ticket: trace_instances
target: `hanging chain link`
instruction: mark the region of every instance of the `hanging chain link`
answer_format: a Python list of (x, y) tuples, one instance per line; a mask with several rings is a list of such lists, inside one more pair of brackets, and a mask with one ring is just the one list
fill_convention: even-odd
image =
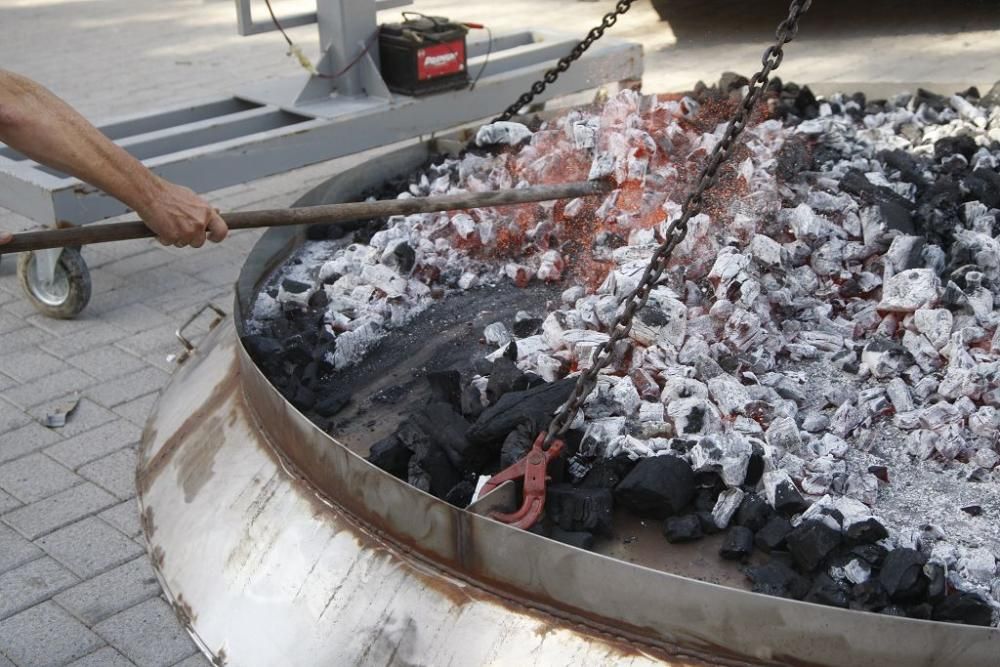
[(515, 103), (510, 106), (491, 122), (508, 121), (516, 115), (523, 108), (531, 103), (536, 96), (541, 94), (546, 90), (547, 86), (555, 83), (561, 74), (567, 71), (573, 62), (580, 58), (590, 47), (593, 43), (602, 37), (607, 29), (616, 24), (619, 18), (629, 10), (634, 0), (618, 0), (615, 10), (604, 15), (601, 24), (591, 29), (585, 38), (572, 48), (570, 54), (560, 59), (555, 66), (545, 72), (543, 78), (533, 83), (530, 89), (519, 97)]
[(661, 278), (674, 251), (686, 236), (690, 219), (700, 213), (704, 205), (704, 195), (717, 181), (719, 168), (731, 155), (736, 145), (736, 141), (746, 127), (762, 95), (771, 72), (779, 67), (783, 58), (783, 47), (797, 35), (799, 18), (808, 10), (812, 0), (792, 0), (787, 18), (780, 23), (776, 31), (776, 42), (767, 49), (762, 58), (762, 69), (756, 73), (750, 81), (748, 90), (720, 141), (715, 147), (701, 171), (694, 187), (684, 203), (681, 216), (668, 226), (663, 243), (657, 247), (636, 288), (625, 297), (619, 305), (620, 313), (612, 325), (609, 339), (598, 346), (594, 353), (592, 366), (581, 374), (569, 399), (560, 409), (549, 424), (543, 449), (547, 450), (552, 442), (568, 430), (577, 413), (596, 386), (600, 373), (612, 360), (618, 343), (629, 336), (635, 314), (645, 306), (651, 292)]

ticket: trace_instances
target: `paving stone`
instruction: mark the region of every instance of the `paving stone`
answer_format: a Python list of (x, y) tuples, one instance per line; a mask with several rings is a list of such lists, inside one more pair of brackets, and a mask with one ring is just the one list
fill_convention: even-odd
[(93, 652), (104, 644), (101, 639), (69, 614), (51, 602), (47, 602), (0, 622), (0, 648), (20, 667), (58, 667)]
[(174, 258), (171, 254), (157, 248), (150, 248), (144, 252), (134, 254), (104, 265), (104, 269), (120, 276), (130, 277), (136, 273), (150, 271), (172, 262)]
[(142, 553), (142, 549), (131, 540), (109, 525), (95, 517), (88, 517), (78, 522), (49, 534), (38, 540), (36, 544), (67, 568), (84, 579), (90, 578), (128, 561)]
[(198, 653), (176, 664), (174, 667), (212, 667), (212, 662), (201, 653)]
[(136, 539), (140, 537), (142, 533), (139, 508), (137, 501), (133, 498), (101, 512), (98, 516), (107, 523), (115, 528), (125, 535), (131, 538)]
[(0, 524), (0, 573), (7, 572), (44, 555), (41, 549), (34, 545), (7, 526)]
[(119, 612), (159, 595), (160, 587), (147, 556), (143, 555), (60, 593), (54, 599), (58, 604), (91, 627)]
[(85, 465), (78, 469), (79, 474), (123, 500), (136, 496), (135, 482), (137, 459), (135, 447), (126, 447), (98, 460)]
[(40, 453), (35, 453), (0, 466), (0, 488), (25, 504), (34, 502), (76, 485), (83, 481), (80, 477), (45, 455)]
[(0, 515), (1, 515), (18, 507), (22, 504), (11, 496), (0, 490)]
[(8, 512), (2, 517), (4, 522), (29, 539), (34, 540), (41, 536), (59, 529), (87, 516), (103, 510), (118, 502), (112, 495), (88, 481), (53, 496)]
[[(0, 349), (4, 350), (4, 354), (12, 352), (19, 351), (27, 347), (34, 347), (53, 339), (52, 335), (29, 326), (26, 326), (4, 334), (0, 334)], [(4, 309), (9, 309), (9, 304)]]
[[(56, 439), (70, 438), (96, 428), (116, 419), (115, 414), (86, 397), (82, 396), (76, 408), (72, 413), (64, 426), (47, 430), (62, 437)], [(72, 397), (65, 396), (29, 410), (29, 414), (41, 422), (54, 407), (65, 402)]]
[[(52, 558), (42, 557), (0, 575), (0, 619), (6, 618), (35, 605), (72, 586), (79, 581), (76, 576)], [(9, 654), (1, 639), (0, 649)]]
[(64, 465), (72, 469), (98, 459), (121, 448), (138, 443), (141, 438), (142, 430), (135, 425), (123, 419), (119, 419), (87, 432), (68, 439), (47, 449), (46, 453)]
[(85, 353), (100, 346), (110, 344), (127, 336), (127, 332), (106, 324), (102, 323), (88, 329), (86, 336), (72, 336), (56, 338), (51, 338), (43, 343), (40, 348), (61, 359), (66, 359), (72, 356)]
[(152, 353), (162, 354), (164, 356), (172, 352), (177, 353), (183, 349), (176, 336), (177, 324), (170, 324), (157, 327), (141, 333), (124, 338), (116, 342), (117, 346), (143, 358)]
[(16, 385), (17, 381), (1, 373), (0, 374), (0, 391), (3, 391), (7, 389)]
[(66, 666), (68, 667), (134, 667), (134, 664), (111, 647), (105, 646), (97, 651), (77, 660)]
[(119, 377), (145, 368), (146, 364), (140, 359), (114, 346), (101, 346), (83, 354), (71, 356), (67, 360), (70, 364), (96, 378), (103, 380)]
[(25, 321), (8, 313), (4, 312), (0, 312), (0, 334), (6, 334), (17, 330), (27, 326)]
[(27, 425), (0, 435), (0, 464), (14, 460), (31, 453), (41, 450), (62, 440), (56, 431), (43, 427), (38, 423), (30, 420)]
[(18, 667), (15, 665), (0, 652), (0, 667)]
[(0, 355), (0, 372), (20, 382), (28, 382), (49, 374), (65, 369), (65, 363), (59, 358), (40, 350), (25, 350), (17, 354), (6, 354)]
[(117, 414), (134, 424), (140, 427), (144, 427), (159, 397), (159, 393), (152, 393), (145, 396), (118, 405), (112, 410)]
[(171, 607), (161, 598), (156, 597), (126, 610), (94, 626), (94, 630), (104, 639), (140, 667), (168, 667), (192, 655), (196, 650), (192, 642), (177, 620)]
[(31, 421), (30, 417), (13, 405), (1, 399), (0, 400), (0, 435), (23, 426)]
[(88, 391), (88, 397), (106, 408), (110, 408), (150, 393), (159, 391), (169, 381), (169, 375), (158, 368), (152, 368), (147, 366), (141, 370), (119, 378), (105, 382)]
[[(27, 409), (94, 385), (94, 378), (76, 369), (66, 369), (8, 389), (3, 392), (3, 397), (11, 403), (19, 407)], [(4, 349), (1, 342), (0, 349)]]
[(57, 337), (74, 336), (86, 336), (86, 330), (97, 325), (98, 321), (89, 312), (85, 311), (75, 319), (61, 319), (51, 318), (39, 313), (26, 317), (24, 321), (33, 326)]

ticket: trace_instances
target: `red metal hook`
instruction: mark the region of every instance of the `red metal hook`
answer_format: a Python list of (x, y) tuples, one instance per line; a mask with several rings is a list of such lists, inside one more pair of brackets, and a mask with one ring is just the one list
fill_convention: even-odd
[(522, 507), (512, 513), (491, 513), (491, 517), (498, 521), (526, 530), (534, 525), (541, 517), (545, 503), (548, 465), (559, 456), (564, 446), (563, 440), (554, 439), (547, 450), (542, 448), (548, 433), (542, 432), (536, 439), (526, 456), (509, 467), (493, 476), (482, 488), (481, 493), (485, 495), (506, 481), (513, 481), (524, 478)]

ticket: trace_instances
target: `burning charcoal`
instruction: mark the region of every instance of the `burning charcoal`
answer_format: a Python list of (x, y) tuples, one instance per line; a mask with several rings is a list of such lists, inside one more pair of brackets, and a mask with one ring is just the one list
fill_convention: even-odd
[(477, 133), (475, 141), (476, 145), (480, 147), (499, 145), (515, 146), (524, 142), (531, 138), (533, 133), (524, 124), (506, 121), (498, 121), (480, 127)]
[(704, 536), (698, 515), (694, 514), (689, 514), (681, 516), (674, 516), (668, 517), (665, 521), (663, 531), (667, 541), (672, 544), (692, 542), (700, 539)]
[(768, 236), (757, 234), (752, 239), (749, 248), (751, 254), (756, 261), (766, 268), (774, 268), (782, 266), (785, 253), (784, 248), (777, 242)]
[(752, 451), (749, 441), (737, 433), (727, 433), (722, 435), (702, 437), (690, 451), (689, 456), (693, 470), (698, 473), (709, 472), (717, 472), (728, 486), (734, 487), (743, 484)]
[(896, 274), (887, 279), (883, 287), (883, 295), (882, 300), (879, 304), (879, 309), (883, 311), (902, 312), (914, 312), (921, 308), (932, 305), (938, 300), (941, 287), (940, 281), (935, 273), (929, 269), (910, 269)]
[(731, 519), (741, 505), (745, 494), (743, 491), (737, 488), (729, 488), (720, 493), (711, 511), (716, 526), (720, 529), (725, 529), (729, 524)]
[(829, 554), (840, 545), (841, 537), (839, 532), (819, 521), (804, 522), (798, 527), (793, 529), (786, 537), (786, 541), (788, 548), (796, 562), (803, 570), (809, 572), (814, 571)]
[(915, 407), (909, 388), (903, 380), (899, 378), (894, 378), (888, 384), (886, 390), (887, 395), (897, 413), (912, 411)]
[[(661, 408), (657, 421), (663, 421), (663, 416), (662, 403), (659, 403), (660, 394), (661, 390), (652, 375), (643, 368), (633, 369), (629, 375), (640, 397), (645, 402), (652, 401), (656, 401)], [(640, 413), (644, 407), (640, 406)]]
[(574, 532), (582, 531), (610, 535), (614, 500), (611, 489), (577, 487), (567, 484), (558, 484), (548, 487), (545, 508), (547, 516), (563, 530)]
[(766, 552), (784, 549), (787, 536), (792, 530), (792, 525), (788, 520), (780, 516), (774, 515), (769, 518), (764, 526), (757, 531), (754, 537), (754, 543), (756, 547)]
[(484, 328), (484, 338), (487, 344), (497, 347), (505, 346), (513, 340), (513, 337), (504, 324), (500, 322), (495, 322)]
[(942, 350), (948, 343), (952, 334), (953, 320), (952, 313), (946, 309), (932, 309), (924, 308), (917, 310), (914, 314), (914, 324), (919, 332), (925, 336), (937, 350)]
[(993, 612), (990, 604), (977, 593), (961, 592), (956, 591), (950, 594), (933, 609), (933, 620), (989, 627), (992, 623)]
[(590, 420), (588, 424), (580, 445), (580, 453), (587, 456), (602, 457), (607, 456), (608, 445), (619, 437), (626, 434), (626, 417), (610, 417)]
[(745, 570), (745, 574), (752, 583), (753, 592), (794, 599), (802, 599), (807, 594), (810, 587), (808, 581), (790, 567), (779, 560), (773, 558), (761, 566), (750, 567)]
[(755, 487), (762, 477), (764, 471), (765, 465), (764, 457), (765, 453), (763, 446), (756, 441), (751, 441), (752, 452), (747, 467), (746, 476), (744, 480), (744, 484), (750, 487)]
[(586, 532), (566, 531), (558, 527), (552, 527), (549, 537), (554, 540), (580, 549), (589, 550), (593, 550), (595, 540), (593, 534)]
[(776, 448), (779, 452), (795, 452), (800, 449), (802, 442), (797, 425), (794, 419), (783, 417), (774, 420), (771, 424), (766, 433), (767, 443), (772, 447)]
[(747, 493), (742, 500), (741, 504), (736, 514), (735, 523), (738, 525), (743, 526), (753, 531), (761, 530), (766, 524), (772, 515), (772, 510), (765, 499), (754, 493)]
[(816, 577), (810, 590), (804, 599), (808, 602), (844, 608), (848, 607), (851, 594), (851, 587), (845, 582), (834, 581), (827, 573), (821, 573)]
[(913, 549), (905, 547), (900, 547), (889, 552), (882, 565), (879, 575), (879, 580), (892, 600), (896, 602), (917, 601), (927, 591), (927, 581), (923, 573), (923, 567), (927, 560), (925, 556)]
[(861, 366), (865, 368), (875, 377), (881, 379), (895, 377), (909, 363), (909, 355), (904, 347), (888, 339), (877, 337), (871, 340), (866, 344), (861, 356)]
[(805, 511), (808, 506), (786, 471), (780, 470), (778, 471), (764, 472), (763, 481), (767, 501), (780, 515), (789, 516)]
[(716, 433), (720, 430), (719, 418), (713, 405), (701, 398), (694, 397), (675, 400), (667, 403), (667, 412), (674, 424), (675, 430), (678, 434), (688, 435)]
[(392, 435), (379, 441), (372, 446), (367, 458), (369, 462), (400, 479), (406, 480), (410, 460), (414, 452), (404, 445), (396, 436)]
[(957, 561), (956, 568), (960, 575), (967, 580), (983, 585), (989, 585), (996, 572), (996, 560), (990, 550), (986, 548), (974, 548), (976, 549), (960, 550), (961, 556)]
[(729, 375), (720, 375), (711, 379), (707, 383), (711, 397), (725, 416), (733, 416), (737, 414), (746, 414), (746, 409), (750, 401), (750, 396), (746, 388)]
[(541, 333), (542, 329), (543, 320), (539, 318), (528, 317), (516, 321), (513, 326), (513, 332), (516, 337), (520, 339), (531, 337)]
[(928, 600), (935, 605), (943, 600), (947, 592), (946, 579), (946, 567), (940, 563), (931, 561), (923, 566), (924, 574), (928, 580)]
[(719, 553), (722, 558), (728, 560), (743, 560), (749, 557), (753, 550), (754, 538), (753, 532), (747, 528), (742, 526), (732, 526), (726, 533), (724, 540)]
[(677, 457), (666, 455), (641, 460), (615, 489), (615, 500), (638, 515), (654, 518), (663, 518), (677, 514), (692, 501), (695, 493), (695, 480), (693, 471), (687, 463)]
[(853, 584), (861, 584), (869, 580), (871, 576), (871, 567), (866, 561), (856, 558), (852, 558), (844, 567), (844, 574), (847, 580)]

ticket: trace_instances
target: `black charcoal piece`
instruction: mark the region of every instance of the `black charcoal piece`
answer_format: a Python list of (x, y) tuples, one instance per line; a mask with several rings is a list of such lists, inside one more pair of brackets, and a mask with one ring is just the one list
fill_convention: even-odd
[(879, 580), (885, 588), (891, 599), (895, 602), (911, 602), (919, 600), (927, 591), (927, 579), (923, 573), (923, 567), (926, 562), (926, 557), (914, 549), (902, 547), (889, 551), (882, 565), (879, 575)]
[(943, 600), (947, 591), (946, 586), (946, 575), (944, 566), (936, 562), (931, 562), (924, 565), (924, 573), (928, 580), (927, 591), (927, 597), (929, 602), (936, 604)]
[(879, 611), (889, 604), (889, 598), (884, 588), (877, 578), (873, 577), (859, 584), (854, 585), (851, 590), (852, 608), (861, 609), (869, 611)]
[(910, 605), (905, 608), (908, 617), (911, 618), (923, 620), (930, 620), (933, 613), (933, 607), (930, 603), (925, 602), (921, 603)]
[(331, 393), (318, 399), (312, 409), (316, 414), (328, 419), (334, 416), (340, 412), (350, 403), (351, 399), (350, 395), (345, 393)]
[(764, 459), (765, 449), (759, 444), (753, 441), (751, 455), (748, 463), (746, 476), (744, 480), (744, 487), (752, 488), (755, 487), (762, 477), (764, 470)]
[(396, 245), (393, 249), (393, 254), (396, 259), (399, 272), (404, 273), (409, 273), (414, 267), (416, 255), (414, 250), (407, 242), (403, 242)]
[(978, 594), (965, 592), (953, 592), (934, 608), (933, 613), (934, 620), (980, 626), (990, 626), (992, 622), (992, 609), (988, 602)]
[(885, 527), (879, 520), (874, 517), (870, 517), (864, 520), (855, 522), (849, 525), (845, 531), (848, 539), (856, 543), (867, 544), (873, 544), (880, 541), (889, 535)]
[(614, 489), (631, 471), (637, 463), (624, 454), (620, 454), (612, 458), (595, 462), (580, 483), (581, 487)]
[(308, 305), (311, 309), (318, 310), (324, 310), (329, 303), (329, 298), (325, 290), (317, 290), (308, 298)]
[(315, 393), (310, 389), (304, 385), (299, 385), (296, 390), (292, 402), (297, 408), (303, 411), (310, 411), (316, 404), (317, 398)]
[(442, 447), (431, 440), (413, 418), (409, 417), (399, 424), (395, 436), (414, 453), (408, 465), (408, 479), (411, 484), (442, 499), (462, 480), (462, 476), (452, 464), (448, 455)]
[(677, 457), (666, 455), (641, 459), (629, 474), (615, 489), (615, 497), (617, 502), (642, 517), (661, 518), (678, 514), (692, 501), (695, 493), (694, 473), (688, 463)]
[(411, 414), (410, 419), (423, 430), (431, 441), (445, 451), (453, 465), (458, 469), (464, 471), (472, 470), (477, 472), (495, 454), (495, 450), (474, 444), (465, 436), (469, 426), (468, 421), (449, 404), (441, 401), (434, 401), (417, 409)]
[(778, 513), (788, 517), (804, 512), (809, 506), (793, 483), (786, 479), (778, 483), (775, 490), (775, 497), (774, 508)]
[(785, 141), (777, 156), (776, 174), (786, 181), (792, 181), (805, 171), (812, 170), (812, 157), (805, 141), (793, 135)]
[(773, 558), (766, 563), (759, 566), (747, 567), (744, 571), (747, 577), (752, 583), (753, 592), (795, 599), (801, 599), (808, 593), (810, 586), (808, 580), (781, 561)]
[(785, 549), (787, 535), (792, 531), (792, 525), (786, 518), (775, 515), (768, 519), (767, 523), (754, 535), (754, 542), (755, 546), (763, 551), (768, 552)]
[(742, 560), (748, 558), (753, 551), (754, 535), (752, 531), (745, 527), (741, 526), (732, 526), (727, 530), (721, 547), (719, 553), (722, 558), (728, 560)]
[(766, 499), (754, 493), (748, 493), (744, 497), (737, 511), (734, 521), (736, 525), (743, 526), (753, 531), (759, 530), (765, 526), (770, 517), (773, 513)]
[(814, 579), (813, 584), (804, 601), (844, 608), (848, 608), (851, 592), (848, 583), (835, 581), (827, 573), (821, 573)]
[(567, 400), (576, 383), (576, 377), (566, 379), (525, 390), (506, 393), (494, 404), (482, 412), (475, 423), (469, 428), (467, 436), (475, 444), (500, 442), (520, 424), (530, 424), (532, 430), (539, 430), (548, 424), (554, 411)]
[(274, 338), (267, 336), (255, 334), (244, 336), (241, 340), (255, 361), (261, 365), (276, 362), (283, 352), (283, 347), (281, 343)]
[(702, 532), (705, 535), (711, 535), (719, 533), (723, 530), (717, 526), (714, 515), (712, 511), (701, 511), (696, 513), (700, 523)]
[(372, 464), (401, 479), (406, 479), (410, 460), (414, 453), (400, 441), (394, 434), (375, 443), (371, 448), (367, 458)]
[(461, 409), (461, 394), (462, 390), (461, 385), (461, 377), (459, 371), (455, 370), (446, 370), (442, 371), (431, 371), (427, 373), (426, 378), (431, 390), (431, 394), (435, 400), (446, 402), (457, 409)]
[(281, 286), (284, 291), (293, 294), (300, 294), (306, 292), (312, 288), (310, 284), (292, 279), (287, 278), (282, 281)]
[(486, 392), (487, 400), (493, 404), (504, 395), (513, 391), (521, 391), (527, 389), (528, 379), (513, 361), (505, 357), (501, 357), (494, 362), (492, 370), (489, 376)]
[(516, 338), (526, 338), (540, 333), (543, 322), (542, 318), (527, 318), (515, 322), (512, 326), (512, 332)]
[(963, 155), (967, 160), (972, 158), (978, 149), (975, 139), (965, 134), (943, 137), (934, 142), (934, 157), (939, 161), (957, 154)]
[(902, 607), (895, 605), (890, 605), (885, 607), (879, 612), (885, 615), (900, 617), (907, 617), (906, 611)]
[(808, 521), (803, 523), (789, 533), (786, 538), (788, 549), (797, 564), (803, 571), (810, 572), (815, 570), (829, 554), (841, 544), (841, 534), (824, 523), (817, 521)]
[(593, 534), (588, 532), (566, 531), (558, 527), (553, 527), (550, 532), (549, 537), (554, 540), (572, 546), (582, 549), (589, 550), (593, 549), (595, 539)]
[(457, 507), (464, 508), (470, 504), (475, 491), (475, 483), (469, 480), (464, 480), (460, 482), (447, 493), (444, 499), (447, 502)]
[(874, 544), (865, 544), (856, 546), (851, 549), (851, 553), (859, 557), (873, 567), (881, 567), (888, 552), (886, 548), (880, 545)]
[(476, 419), (481, 415), (484, 409), (479, 389), (471, 383), (463, 388), (460, 397), (460, 407), (462, 414), (471, 419)]
[(669, 517), (665, 520), (663, 530), (666, 540), (670, 543), (683, 543), (692, 542), (701, 539), (704, 535), (699, 518), (696, 514), (688, 514), (681, 516), (675, 516)]
[(501, 447), (500, 458), (500, 464), (501, 470), (506, 469), (520, 460), (527, 454), (530, 449), (537, 434), (532, 434), (525, 425), (520, 425), (506, 437)]
[(981, 515), (983, 511), (981, 505), (969, 505), (961, 508), (962, 511), (974, 517)]
[(545, 506), (546, 515), (563, 530), (573, 532), (585, 532), (609, 535), (611, 530), (614, 501), (612, 491), (608, 489), (575, 487), (570, 484), (556, 484), (548, 487)]
[[(693, 506), (696, 511), (710, 511), (714, 508), (717, 501), (720, 489), (713, 485), (707, 487), (703, 486), (697, 489), (693, 503)], [(716, 479), (719, 477), (713, 473), (709, 473)], [(696, 484), (699, 476), (696, 473)]]

